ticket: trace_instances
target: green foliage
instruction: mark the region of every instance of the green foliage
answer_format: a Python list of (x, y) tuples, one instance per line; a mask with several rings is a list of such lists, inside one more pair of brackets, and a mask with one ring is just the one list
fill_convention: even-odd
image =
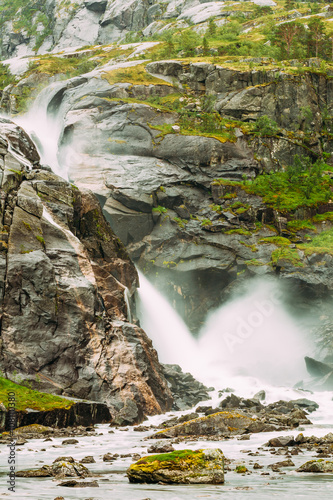
[(319, 222), (328, 221), (333, 222), (333, 212), (326, 212), (322, 214), (318, 214), (312, 218), (314, 222)]
[(255, 123), (253, 127), (253, 131), (257, 134), (261, 136), (271, 136), (276, 135), (279, 129), (277, 124), (274, 120), (270, 119), (267, 115), (263, 115), (258, 118)]
[(331, 190), (333, 183), (331, 179), (327, 176), (323, 176), (322, 173), (326, 166), (321, 160), (317, 160), (314, 164), (308, 157), (301, 157), (295, 155), (293, 164), (287, 167), (286, 171), (273, 172), (259, 176), (250, 184), (246, 188), (250, 193), (262, 196), (265, 203), (275, 209), (283, 211), (292, 211), (297, 209), (298, 207), (315, 206), (328, 202), (332, 195)]
[(245, 467), (247, 466), (245, 466), (239, 465), (241, 466), (237, 466), (235, 470), (235, 472), (240, 473), (245, 473), (249, 470)]
[(8, 391), (12, 391), (15, 392), (16, 400), (16, 411), (23, 411), (29, 408), (40, 411), (45, 411), (57, 408), (69, 408), (75, 403), (73, 401), (49, 394), (39, 392), (13, 382), (0, 376), (0, 400), (8, 409)]
[(208, 22), (208, 27), (207, 34), (212, 37), (214, 37), (216, 34), (217, 30), (217, 26), (214, 20), (214, 18), (210, 18)]
[(174, 217), (174, 219), (173, 219), (181, 229), (184, 229), (185, 227), (188, 222), (188, 220), (179, 218), (180, 217)]
[(231, 42), (237, 41), (241, 31), (241, 23), (236, 20), (233, 20), (228, 22), (218, 29), (219, 39)]
[(283, 247), (277, 249), (272, 252), (271, 256), (271, 260), (273, 264), (273, 265), (277, 265), (282, 262), (280, 261), (282, 260), (290, 262), (293, 266), (298, 267), (304, 267), (304, 265), (300, 258), (300, 257), (296, 249), (287, 247)]
[(9, 69), (9, 65), (7, 65), (0, 63), (0, 91), (4, 89), (7, 85), (16, 83), (16, 76), (12, 75)]
[(273, 244), (277, 246), (287, 246), (291, 244), (290, 240), (286, 238), (279, 236), (273, 236), (271, 237), (261, 238), (259, 241), (260, 244), (265, 244), (265, 243), (269, 244)]
[(195, 32), (191, 30), (186, 30), (181, 32), (179, 36), (177, 36), (178, 50), (183, 52), (184, 57), (190, 57), (195, 55), (195, 50), (201, 43), (201, 39), (199, 35)]
[(314, 253), (323, 254), (328, 254), (333, 255), (333, 229), (327, 230), (329, 231), (324, 231), (318, 235), (313, 238), (311, 242), (300, 245), (297, 247), (304, 251), (306, 255), (310, 255)]
[(225, 234), (229, 235), (234, 234), (249, 236), (253, 235), (252, 234), (249, 230), (242, 228), (238, 228), (236, 229), (232, 229), (225, 232)]
[(161, 214), (162, 214), (167, 212), (167, 208), (166, 208), (162, 206), (156, 206), (158, 207), (154, 207), (152, 210), (153, 212), (157, 212)]
[(310, 221), (308, 220), (292, 220), (294, 221), (289, 221), (287, 224), (287, 229), (290, 231), (295, 233), (302, 230), (310, 230), (315, 231), (316, 229), (315, 225)]

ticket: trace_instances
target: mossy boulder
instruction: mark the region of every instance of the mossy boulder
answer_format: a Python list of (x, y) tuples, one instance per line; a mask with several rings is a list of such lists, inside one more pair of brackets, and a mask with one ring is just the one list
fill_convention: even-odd
[(172, 438), (178, 436), (206, 436), (213, 435), (226, 436), (245, 433), (255, 421), (248, 416), (238, 411), (221, 411), (213, 414), (198, 418), (179, 424), (158, 432), (154, 434), (151, 438)]
[(224, 457), (221, 449), (200, 449), (195, 451), (189, 450), (178, 450), (171, 453), (166, 453), (144, 457), (135, 463), (131, 465), (127, 471), (127, 475), (131, 483), (154, 483), (183, 484), (220, 484), (224, 483)]
[(320, 459), (316, 460), (311, 460), (305, 463), (299, 468), (298, 467), (297, 472), (328, 473), (333, 473), (333, 460), (327, 460)]

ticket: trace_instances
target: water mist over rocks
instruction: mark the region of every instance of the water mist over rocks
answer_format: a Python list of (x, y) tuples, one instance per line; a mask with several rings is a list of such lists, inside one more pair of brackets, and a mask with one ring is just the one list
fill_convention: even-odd
[(308, 333), (286, 310), (281, 299), (283, 295), (283, 289), (278, 280), (268, 279), (256, 279), (250, 281), (242, 295), (235, 297), (210, 314), (201, 330), (197, 340), (192, 336), (187, 327), (169, 303), (140, 272), (139, 299), (139, 314), (141, 325), (151, 338), (160, 355), (161, 361), (165, 363), (178, 363), (184, 370), (188, 370), (204, 383), (220, 389), (229, 385), (238, 385), (242, 393), (246, 394), (263, 385), (282, 386), (291, 387), (302, 379), (307, 377), (304, 357), (313, 351), (313, 343), (309, 339)]

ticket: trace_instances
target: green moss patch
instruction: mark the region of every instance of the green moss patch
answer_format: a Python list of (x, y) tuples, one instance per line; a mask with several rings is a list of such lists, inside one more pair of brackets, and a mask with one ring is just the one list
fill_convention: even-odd
[(168, 453), (144, 457), (130, 467), (131, 470), (138, 470), (148, 472), (152, 472), (161, 469), (170, 469), (185, 470), (204, 463), (204, 455), (201, 450), (194, 451), (186, 449), (187, 450), (180, 450)]
[(68, 409), (75, 403), (73, 401), (50, 394), (40, 392), (15, 383), (5, 378), (0, 377), (0, 401), (2, 401), (5, 407), (8, 408), (8, 392), (15, 392), (16, 408), (17, 411), (23, 411), (28, 408), (40, 411), (45, 411), (62, 408)]
[(155, 77), (148, 73), (145, 69), (145, 64), (138, 64), (138, 65), (125, 68), (120, 68), (106, 72), (102, 75), (110, 84), (119, 83), (131, 83), (134, 85), (165, 85), (172, 86), (171, 84), (161, 79)]
[(296, 246), (303, 251), (304, 251), (305, 255), (311, 255), (315, 253), (322, 254), (326, 254), (333, 255), (333, 229), (327, 230), (329, 231), (324, 231), (318, 235), (313, 238), (311, 242), (302, 244)]

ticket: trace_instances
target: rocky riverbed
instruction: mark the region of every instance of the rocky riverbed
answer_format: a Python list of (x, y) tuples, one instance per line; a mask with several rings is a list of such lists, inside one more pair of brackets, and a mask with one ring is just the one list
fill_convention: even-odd
[[(64, 439), (64, 435), (50, 432), (39, 439), (33, 438), (18, 446), (18, 467), (19, 471), (40, 469), (42, 477), (17, 477), (17, 491), (12, 498), (25, 498), (53, 500), (58, 497), (63, 498), (105, 499), (109, 496), (117, 500), (125, 499), (142, 500), (148, 498), (152, 500), (181, 500), (205, 497), (216, 500), (223, 494), (227, 499), (237, 494), (242, 498), (246, 494), (247, 498), (267, 498), (272, 495), (281, 498), (293, 497), (313, 499), (316, 494), (326, 500), (332, 497), (332, 474), (328, 471), (333, 455), (333, 439), (332, 428), (333, 404), (330, 393), (313, 394), (311, 398), (320, 406), (308, 415), (313, 423), (299, 426), (280, 432), (262, 432), (231, 436), (216, 436), (212, 437), (188, 436), (184, 438), (162, 439), (152, 439), (153, 432), (165, 420), (190, 418), (196, 408), (203, 417), (203, 407), (218, 405), (225, 397), (218, 398), (216, 392), (212, 401), (208, 401), (199, 407), (182, 412), (175, 412), (160, 416), (150, 417), (145, 426), (111, 427), (107, 424), (96, 425), (94, 429), (78, 431), (74, 441)], [(218, 485), (199, 485), (133, 484), (129, 482), (126, 473), (130, 465), (143, 457), (174, 450), (197, 450), (209, 448), (222, 450), (225, 458), (225, 483)], [(300, 399), (301, 391), (272, 388), (267, 394), (267, 402), (283, 393), (286, 399)], [(6, 444), (0, 444), (1, 464), (0, 473), (3, 478), (6, 472), (5, 458), (7, 454)], [(283, 413), (283, 407), (294, 405), (284, 401), (284, 405), (264, 405), (273, 414)], [(319, 471), (325, 461), (326, 472)], [(1, 496), (6, 495), (5, 489), (1, 489)]]

